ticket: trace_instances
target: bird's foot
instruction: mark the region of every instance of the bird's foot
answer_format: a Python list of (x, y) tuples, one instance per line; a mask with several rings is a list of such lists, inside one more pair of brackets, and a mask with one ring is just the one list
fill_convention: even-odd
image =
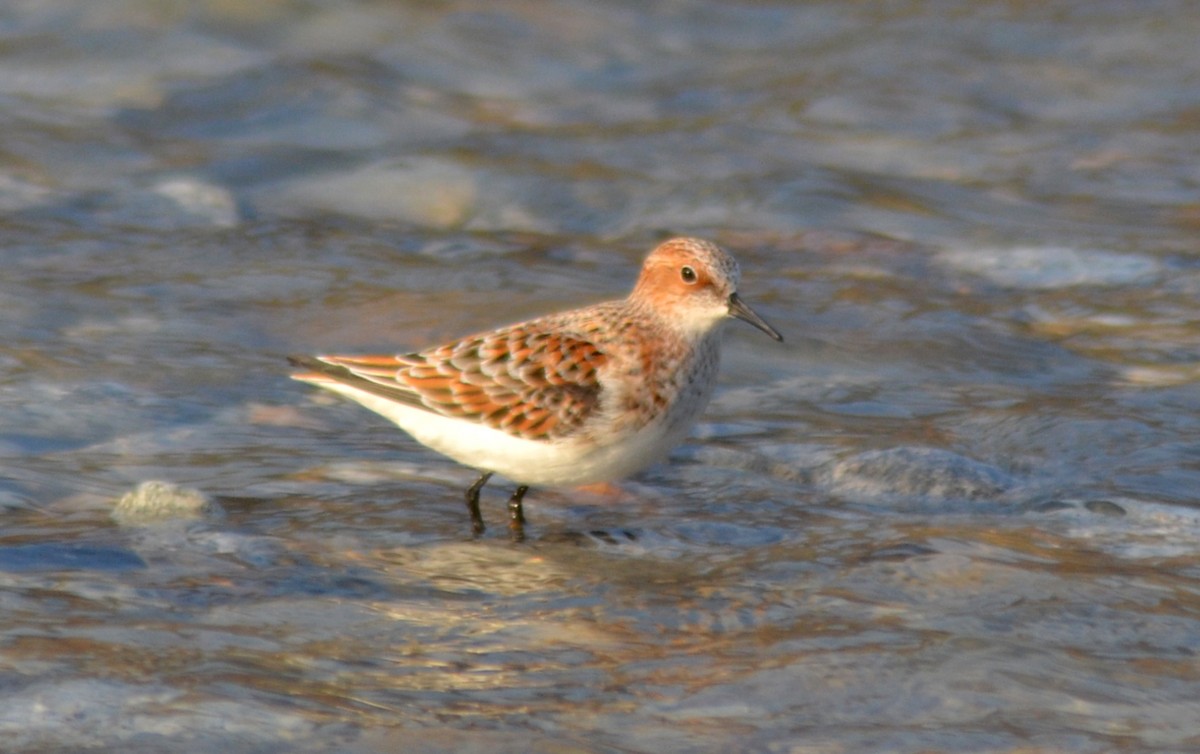
[(466, 502), (471, 520), (473, 538), (479, 538), (486, 529), (479, 506), (479, 496), (483, 487), (492, 476), (492, 472), (485, 472), (479, 478), (466, 492)]
[(510, 537), (514, 543), (519, 543), (525, 540), (524, 526), (525, 522), (522, 500), (529, 488), (525, 484), (517, 488), (508, 502)]

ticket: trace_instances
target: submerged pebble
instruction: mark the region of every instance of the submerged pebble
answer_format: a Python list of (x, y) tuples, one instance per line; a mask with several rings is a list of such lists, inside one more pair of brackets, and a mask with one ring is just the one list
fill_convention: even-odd
[(1024, 246), (1011, 248), (956, 248), (943, 251), (936, 255), (936, 260), (953, 269), (981, 276), (998, 285), (1028, 289), (1053, 289), (1077, 286), (1114, 286), (1149, 282), (1161, 274), (1161, 264), (1153, 258), (1136, 254), (1122, 254), (1104, 250), (1051, 246), (1044, 247)]
[(168, 482), (151, 480), (144, 482), (118, 499), (112, 511), (112, 518), (121, 525), (141, 525), (174, 520), (207, 519), (221, 518), (224, 511), (217, 502), (198, 490), (173, 484)]
[(867, 501), (901, 497), (918, 497), (936, 501), (958, 499), (973, 500), (999, 495), (1013, 484), (1009, 475), (995, 467), (946, 450), (920, 447), (901, 447), (866, 452), (826, 465), (816, 477), (839, 495)]
[(236, 202), (231, 192), (223, 187), (191, 178), (176, 178), (162, 181), (155, 185), (153, 192), (174, 202), (185, 215), (218, 227), (226, 228), (235, 226), (239, 219)]
[(284, 186), (273, 196), (262, 200), (263, 207), (269, 205), (285, 214), (307, 213), (314, 210), (340, 213), (378, 220), (401, 221), (429, 227), (445, 228), (458, 226), (465, 222), (476, 201), (477, 187), (471, 172), (447, 160), (422, 159), (380, 164), (373, 164), (349, 170), (315, 175), (294, 181)]
[(1108, 500), (1093, 500), (1086, 502), (1084, 507), (1091, 512), (1107, 516), (1113, 516), (1118, 517), (1127, 515), (1125, 509), (1113, 502)]

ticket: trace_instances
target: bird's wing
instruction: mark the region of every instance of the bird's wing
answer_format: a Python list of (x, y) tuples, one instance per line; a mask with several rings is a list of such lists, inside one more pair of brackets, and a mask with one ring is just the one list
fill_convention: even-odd
[(477, 422), (521, 438), (537, 440), (557, 439), (573, 434), (599, 405), (601, 386), (598, 373), (607, 358), (597, 345), (584, 337), (565, 334), (555, 329), (518, 325), (413, 354), (401, 355), (291, 357), (292, 364), (310, 371), (293, 376), (314, 383), (333, 381), (347, 384), (382, 397), (445, 416)]

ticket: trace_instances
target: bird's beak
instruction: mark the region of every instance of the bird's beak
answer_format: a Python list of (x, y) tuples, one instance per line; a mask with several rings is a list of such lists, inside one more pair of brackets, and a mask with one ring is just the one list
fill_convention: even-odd
[(783, 337), (777, 331), (740, 299), (736, 292), (729, 296), (729, 315), (745, 321), (759, 329), (777, 341), (783, 342)]

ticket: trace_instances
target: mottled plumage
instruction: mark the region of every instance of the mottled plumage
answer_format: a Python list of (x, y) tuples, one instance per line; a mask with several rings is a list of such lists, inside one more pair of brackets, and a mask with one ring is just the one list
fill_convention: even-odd
[(675, 239), (661, 244), (646, 258), (637, 284), (628, 298), (531, 320), (406, 355), (292, 357), (293, 363), (308, 370), (293, 376), (348, 396), (392, 420), (424, 444), (485, 473), (467, 494), (474, 531), (483, 532), (477, 493), (495, 471), (521, 484), (509, 504), (514, 537), (521, 537), (521, 500), (529, 484), (578, 485), (615, 480), (653, 463), (682, 438), (706, 404), (715, 382), (719, 358), (719, 322), (731, 316), (746, 320), (779, 341), (783, 338), (736, 296), (739, 273), (735, 260), (717, 246), (698, 239)]

